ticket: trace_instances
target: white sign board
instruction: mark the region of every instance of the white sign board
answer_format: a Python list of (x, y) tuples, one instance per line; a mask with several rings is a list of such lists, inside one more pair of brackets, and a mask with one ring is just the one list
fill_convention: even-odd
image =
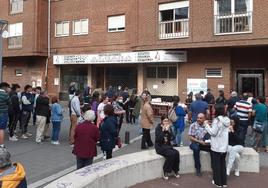
[(207, 90), (207, 79), (187, 79), (187, 93), (192, 92), (194, 93), (192, 94), (200, 93), (198, 92), (202, 91), (206, 92)]
[(75, 64), (105, 64), (138, 63), (147, 63), (168, 62), (175, 62), (173, 63), (182, 62), (186, 62), (187, 60), (187, 55), (186, 51), (167, 51), (162, 50), (158, 51), (147, 51), (131, 52), (113, 53), (95, 54), (91, 54), (69, 55), (54, 55), (53, 58), (53, 65)]

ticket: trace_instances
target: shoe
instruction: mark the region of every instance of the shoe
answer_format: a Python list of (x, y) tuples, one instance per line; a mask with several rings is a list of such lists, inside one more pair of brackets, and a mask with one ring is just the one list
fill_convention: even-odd
[(215, 184), (214, 180), (212, 180), (212, 184), (216, 186), (217, 187), (223, 187), (221, 186), (220, 186), (216, 184)]
[(227, 187), (227, 185), (223, 185), (222, 187)]
[(239, 170), (235, 170), (235, 171), (234, 175), (238, 177), (240, 176), (240, 174)]
[(32, 134), (28, 132), (25, 134), (27, 137), (31, 137), (32, 135)]
[(60, 145), (59, 141), (55, 141), (54, 144), (55, 145)]
[(35, 143), (38, 143), (36, 144), (42, 145), (44, 143), (40, 141)]
[(202, 175), (200, 168), (199, 170), (196, 170), (196, 176), (201, 177)]
[(9, 137), (9, 140), (12, 141), (17, 141), (19, 140), (15, 137), (17, 136), (15, 136)]
[(228, 176), (230, 175), (230, 171), (231, 171), (228, 167), (226, 170), (227, 177)]
[(49, 136), (44, 136), (44, 140), (49, 139), (51, 137)]
[(24, 134), (20, 137), (23, 139), (27, 139), (29, 138), (25, 135), (27, 134)]
[(166, 172), (163, 172), (163, 179), (168, 180), (169, 178)]
[(154, 144), (150, 145), (147, 146), (149, 147), (154, 147)]
[(176, 144), (172, 144), (173, 147), (178, 147), (178, 145)]
[(174, 176), (177, 178), (180, 178), (180, 176), (178, 172), (174, 172)]

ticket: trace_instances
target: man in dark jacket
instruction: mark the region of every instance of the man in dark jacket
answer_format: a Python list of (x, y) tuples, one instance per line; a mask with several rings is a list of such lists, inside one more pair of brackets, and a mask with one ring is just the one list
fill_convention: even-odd
[(25, 171), (23, 167), (20, 163), (12, 163), (10, 159), (11, 156), (9, 152), (4, 148), (0, 147), (0, 188), (27, 188), (26, 175)]
[(41, 142), (44, 138), (44, 131), (47, 120), (47, 116), (48, 117), (50, 112), (49, 105), (49, 99), (47, 96), (45, 91), (41, 91), (39, 96), (36, 101), (36, 112), (37, 118), (36, 125), (37, 123), (36, 139), (36, 143), (40, 144)]
[(4, 145), (4, 130), (6, 129), (8, 118), (8, 111), (9, 101), (10, 103), (9, 97), (7, 93), (9, 92), (9, 88), (10, 88), (9, 84), (5, 82), (1, 82), (3, 83), (0, 83), (0, 147), (3, 147)]
[(10, 99), (10, 103), (8, 111), (9, 117), (9, 140), (12, 141), (18, 141), (17, 137), (14, 135), (14, 131), (16, 128), (17, 123), (20, 117), (21, 110), (20, 109), (20, 104), (19, 100), (18, 93), (20, 90), (20, 86), (17, 84), (13, 84), (11, 90), (9, 94)]
[(33, 110), (34, 98), (32, 94), (31, 95), (32, 87), (33, 86), (27, 85), (24, 87), (24, 91), (21, 95), (22, 106), (21, 121), (22, 134), (21, 138), (26, 139), (33, 134), (28, 133), (27, 131), (28, 125), (31, 115), (31, 114)]

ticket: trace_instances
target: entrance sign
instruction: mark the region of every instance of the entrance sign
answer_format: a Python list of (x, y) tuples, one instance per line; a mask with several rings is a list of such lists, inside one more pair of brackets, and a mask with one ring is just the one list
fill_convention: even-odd
[(75, 64), (105, 64), (138, 63), (148, 63), (169, 62), (173, 63), (182, 62), (186, 62), (187, 60), (187, 55), (186, 51), (167, 51), (162, 50), (158, 51), (149, 51), (129, 52), (115, 53), (93, 54), (70, 55), (54, 55), (53, 58), (53, 65)]
[(207, 90), (207, 79), (187, 79), (187, 93), (192, 92), (194, 93), (192, 94), (200, 93), (198, 92), (202, 91), (206, 92)]

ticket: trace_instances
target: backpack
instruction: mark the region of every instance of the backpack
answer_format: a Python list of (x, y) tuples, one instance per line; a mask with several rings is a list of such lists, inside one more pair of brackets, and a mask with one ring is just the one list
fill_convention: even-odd
[(169, 108), (168, 114), (168, 118), (172, 121), (170, 122), (174, 122), (173, 123), (177, 121), (178, 118), (175, 111), (175, 108), (171, 108), (170, 110)]

